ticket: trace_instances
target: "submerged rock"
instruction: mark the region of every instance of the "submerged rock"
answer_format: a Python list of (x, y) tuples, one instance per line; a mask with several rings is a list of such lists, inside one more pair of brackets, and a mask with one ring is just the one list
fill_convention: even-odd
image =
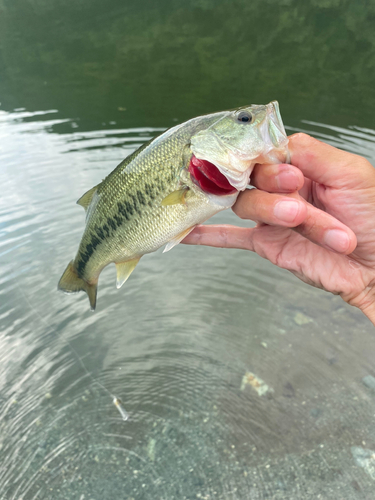
[(251, 387), (257, 392), (259, 396), (261, 396), (267, 393), (271, 393), (275, 391), (269, 386), (261, 379), (258, 376), (251, 372), (246, 372), (242, 379), (240, 390), (245, 390), (246, 386), (250, 386)]
[(299, 312), (297, 313), (296, 313), (293, 319), (296, 324), (302, 326), (300, 325), (304, 325), (313, 322), (312, 318), (311, 318), (300, 312)]
[(369, 449), (365, 449), (360, 447), (352, 447), (351, 450), (352, 455), (357, 465), (361, 467), (369, 474), (371, 478), (375, 481), (375, 451)]
[(375, 377), (372, 376), (372, 375), (368, 375), (364, 377), (363, 377), (362, 381), (365, 386), (370, 389), (374, 391), (375, 391)]

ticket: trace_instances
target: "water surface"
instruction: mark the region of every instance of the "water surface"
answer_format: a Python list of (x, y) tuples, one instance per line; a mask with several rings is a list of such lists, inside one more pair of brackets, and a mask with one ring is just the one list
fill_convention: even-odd
[[(3, 0), (0, 4), (0, 72), (0, 187), (0, 500), (66, 499), (206, 499), (241, 500), (372, 499), (375, 486), (374, 437), (375, 394), (365, 377), (374, 376), (375, 336), (370, 321), (336, 297), (308, 286), (249, 252), (179, 246), (168, 253), (145, 256), (124, 287), (116, 291), (114, 265), (101, 274), (97, 312), (91, 314), (85, 294), (69, 296), (56, 292), (57, 280), (76, 250), (84, 225), (84, 211), (74, 203), (85, 191), (102, 180), (125, 156), (167, 127), (192, 116), (244, 104), (279, 99), (288, 132), (303, 130), (335, 146), (363, 155), (375, 164), (374, 96), (372, 55), (375, 43), (374, 31), (369, 29), (374, 9), (373, 4), (342, 2), (239, 2), (140, 2), (66, 2), (63, 8), (55, 1)], [(121, 398), (131, 418), (125, 423), (112, 403), (111, 393)], [(249, 383), (252, 373), (266, 383), (269, 391), (260, 396)], [(217, 215), (212, 221), (242, 224), (230, 211)]]

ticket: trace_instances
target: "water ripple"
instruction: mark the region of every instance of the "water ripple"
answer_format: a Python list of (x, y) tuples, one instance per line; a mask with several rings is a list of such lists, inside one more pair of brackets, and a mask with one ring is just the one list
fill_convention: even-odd
[[(164, 129), (147, 127), (109, 130), (61, 132), (60, 126), (74, 122), (60, 117), (57, 109), (38, 112), (0, 113), (1, 160), (0, 183), (4, 188), (0, 201), (0, 497), (17, 500), (45, 499), (122, 498), (125, 490), (129, 498), (177, 500), (185, 498), (262, 499), (275, 497), (284, 500), (302, 495), (300, 484), (306, 485), (318, 498), (321, 479), (340, 492), (356, 477), (364, 491), (373, 486), (371, 478), (353, 467), (348, 450), (364, 441), (371, 447), (375, 441), (373, 421), (374, 398), (360, 380), (373, 373), (374, 333), (362, 316), (333, 297), (299, 283), (294, 277), (247, 252), (179, 246), (170, 253), (145, 256), (124, 288), (116, 291), (114, 265), (105, 270), (100, 280), (97, 312), (90, 313), (85, 295), (69, 296), (56, 293), (56, 283), (77, 246), (84, 224), (84, 212), (74, 202), (88, 189), (98, 182), (136, 147)], [(335, 145), (375, 160), (374, 131), (355, 127), (347, 129), (305, 121), (299, 128)], [(253, 373), (268, 385), (269, 392), (261, 397), (252, 386), (241, 384), (246, 373)], [(120, 397), (131, 418), (125, 423), (112, 402), (112, 394)], [(213, 218), (217, 222), (246, 224), (228, 211)], [(333, 473), (344, 469), (345, 477)]]
[(375, 153), (375, 131), (367, 128), (361, 128), (357, 126), (352, 126), (345, 128), (317, 122), (302, 120), (302, 123), (311, 126), (311, 128), (299, 127), (287, 127), (288, 131), (297, 132), (304, 132), (313, 136), (334, 146), (348, 151), (365, 157), (374, 163)]

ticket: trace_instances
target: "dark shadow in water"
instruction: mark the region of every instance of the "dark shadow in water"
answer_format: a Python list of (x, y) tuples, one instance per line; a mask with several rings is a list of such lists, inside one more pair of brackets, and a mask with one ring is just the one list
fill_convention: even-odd
[(301, 118), (327, 123), (372, 126), (375, 105), (375, 1), (319, 0), (304, 2), (297, 0), (234, 1), (194, 0), (188, 2), (165, 0), (109, 1), (1, 0), (0, 8), (0, 92), (3, 109), (23, 107), (33, 110), (57, 108), (64, 117), (75, 117), (83, 129), (95, 129), (114, 120), (123, 127), (136, 126), (171, 126), (175, 117), (180, 121), (207, 112), (231, 108), (252, 102), (263, 103), (275, 99), (280, 101), (285, 123), (296, 125)]

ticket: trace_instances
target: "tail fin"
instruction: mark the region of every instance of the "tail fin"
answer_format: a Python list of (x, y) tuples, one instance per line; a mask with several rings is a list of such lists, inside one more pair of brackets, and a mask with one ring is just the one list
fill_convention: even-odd
[(78, 275), (74, 267), (73, 260), (68, 265), (61, 278), (58, 284), (58, 289), (63, 291), (67, 293), (76, 293), (80, 291), (84, 291), (87, 293), (90, 303), (91, 310), (94, 311), (96, 306), (97, 288), (97, 283), (93, 284), (90, 284), (78, 276)]

